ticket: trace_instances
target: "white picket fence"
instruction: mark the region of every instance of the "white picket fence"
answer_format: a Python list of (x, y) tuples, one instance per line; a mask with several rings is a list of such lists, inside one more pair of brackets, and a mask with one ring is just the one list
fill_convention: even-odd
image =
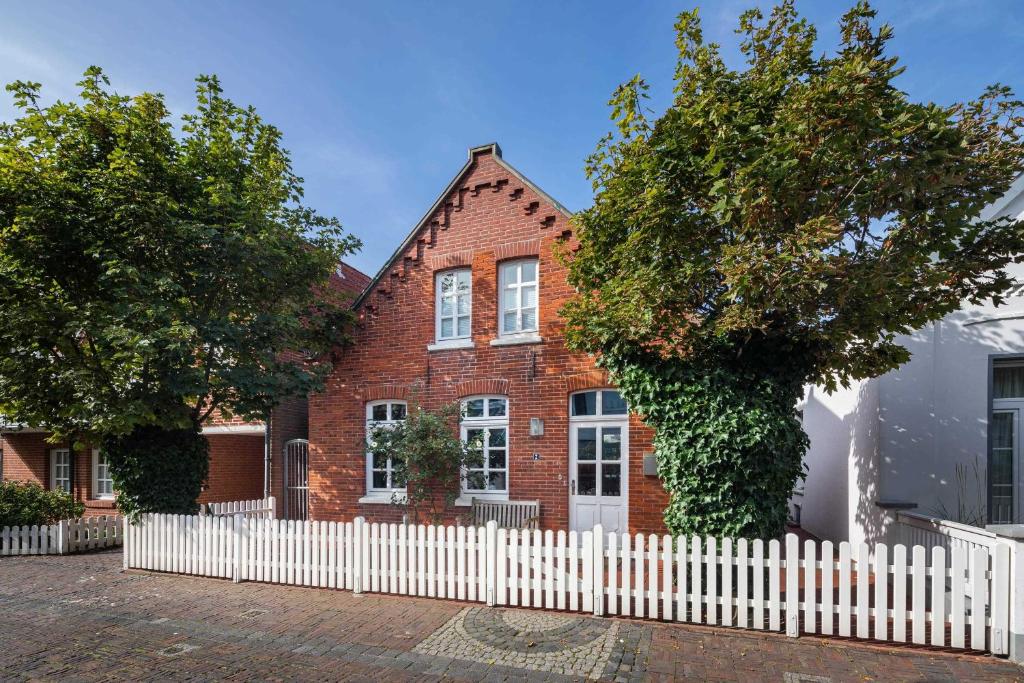
[(501, 529), (493, 522), (485, 527), (452, 527), (367, 523), (361, 518), (345, 523), (248, 518), (240, 514), (233, 517), (146, 515), (135, 525), (126, 527), (125, 567), (232, 579), (464, 600), (485, 603), (782, 631), (790, 635), (819, 634), (1007, 653), (1009, 626), (1010, 549), (1002, 545), (971, 550), (877, 545), (817, 543), (788, 535), (784, 543), (710, 538), (604, 534), (600, 527), (582, 533)]
[(0, 556), (52, 554), (66, 554), (101, 548), (114, 547), (122, 544), (122, 524), (119, 516), (102, 516), (65, 520), (53, 525), (41, 525), (6, 527), (0, 528)]
[(950, 552), (955, 548), (959, 547), (969, 552), (976, 548), (985, 548), (991, 550), (999, 543), (997, 534), (982, 528), (909, 511), (898, 511), (895, 516), (899, 540), (908, 546), (921, 545), (928, 547), (940, 546)]
[(260, 518), (277, 519), (277, 504), (274, 495), (263, 499), (210, 503), (201, 506), (201, 514), (207, 511), (212, 515), (223, 516), (241, 513), (250, 518)]

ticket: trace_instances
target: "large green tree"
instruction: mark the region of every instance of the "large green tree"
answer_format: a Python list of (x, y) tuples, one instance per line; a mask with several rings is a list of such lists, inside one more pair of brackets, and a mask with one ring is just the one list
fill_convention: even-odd
[(821, 382), (830, 388), (893, 370), (910, 357), (898, 337), (956, 310), (963, 301), (999, 300), (1011, 282), (1003, 268), (1024, 253), (1024, 228), (1010, 219), (980, 221), (981, 209), (1005, 192), (1024, 166), (1019, 104), (1007, 89), (993, 86), (973, 101), (949, 106), (911, 101), (894, 81), (903, 70), (886, 49), (893, 32), (862, 2), (842, 17), (839, 48), (829, 54), (815, 53), (816, 32), (786, 1), (765, 17), (758, 11), (745, 12), (739, 22), (745, 66), (732, 69), (703, 37), (697, 11), (681, 13), (676, 24), (678, 55), (673, 102), (658, 118), (645, 109), (647, 86), (640, 76), (618, 88), (611, 102), (617, 131), (602, 140), (586, 168), (596, 191), (594, 205), (576, 216), (579, 250), (569, 256), (571, 281), (579, 295), (565, 308), (572, 346), (598, 355), (637, 412), (655, 429), (659, 473), (671, 498), (664, 517), (671, 531), (771, 538), (783, 530), (787, 499), (801, 474), (807, 440), (795, 410), (805, 382)]
[(39, 83), (15, 82), (8, 87), (21, 114), (0, 127), (0, 413), (14, 421), (47, 428), (58, 438), (101, 440), (110, 457), (120, 507), (126, 511), (191, 512), (207, 470), (207, 447), (198, 430), (214, 410), (260, 419), (281, 400), (317, 389), (330, 368), (329, 350), (344, 340), (351, 312), (328, 282), (340, 259), (359, 245), (333, 220), (302, 205), (302, 179), (294, 173), (278, 129), (226, 98), (216, 77), (197, 78), (197, 106), (175, 126), (161, 95), (146, 93), (127, 98), (111, 91), (107, 78), (95, 66), (86, 71), (78, 100), (41, 105)]

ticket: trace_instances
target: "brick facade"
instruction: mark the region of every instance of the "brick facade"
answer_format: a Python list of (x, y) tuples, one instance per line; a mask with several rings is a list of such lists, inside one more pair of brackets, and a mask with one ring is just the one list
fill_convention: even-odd
[[(210, 464), (208, 477), (199, 501), (203, 503), (212, 502), (258, 499), (263, 495), (264, 436), (257, 434), (212, 434), (207, 436), (210, 447)], [(2, 473), (4, 481), (30, 481), (50, 489), (51, 479), (51, 450), (67, 446), (48, 442), (46, 432), (11, 432), (0, 434), (0, 449), (2, 453)], [(75, 452), (72, 467), (72, 494), (86, 505), (86, 516), (116, 513), (113, 500), (99, 498), (93, 490), (92, 447), (87, 447)]]
[[(573, 391), (607, 387), (607, 380), (588, 356), (566, 350), (563, 321), (557, 313), (571, 294), (564, 267), (556, 258), (554, 249), (572, 238), (569, 214), (502, 161), (496, 145), (472, 150), (470, 161), (388, 267), (358, 303), (360, 319), (353, 346), (342, 353), (324, 393), (310, 398), (310, 507), (312, 519), (339, 520), (359, 515), (378, 520), (399, 520), (403, 511), (388, 504), (358, 502), (366, 493), (364, 444), (366, 402), (394, 397), (433, 408), (474, 394), (499, 394), (509, 397), (509, 499), (540, 499), (543, 528), (569, 527), (568, 400)], [(504, 260), (525, 257), (539, 258), (539, 343), (499, 346), (490, 343), (498, 337), (498, 266)], [(435, 273), (454, 266), (472, 267), (472, 348), (427, 351), (435, 339)], [(666, 496), (658, 478), (643, 476), (642, 454), (651, 451), (651, 432), (635, 415), (629, 418), (629, 530), (660, 533)], [(529, 437), (530, 418), (544, 419), (544, 435)], [(457, 507), (447, 511), (452, 520), (467, 510)]]

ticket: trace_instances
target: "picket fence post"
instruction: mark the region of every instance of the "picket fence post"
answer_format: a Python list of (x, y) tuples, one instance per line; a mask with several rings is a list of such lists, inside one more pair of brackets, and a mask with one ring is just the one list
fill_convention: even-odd
[(493, 607), (495, 604), (497, 561), (496, 563), (497, 540), (497, 523), (495, 520), (487, 521), (486, 530), (486, 567), (482, 568), (485, 572), (486, 588), (486, 602), (487, 606)]
[(245, 518), (244, 514), (235, 514), (232, 518), (232, 535), (233, 545), (232, 549), (233, 557), (233, 567), (232, 580), (235, 584), (241, 582), (242, 568), (242, 535), (244, 532), (244, 522)]
[(364, 591), (362, 583), (363, 579), (362, 569), (363, 565), (363, 540), (365, 521), (363, 517), (355, 517), (353, 527), (353, 535), (354, 539), (353, 548), (353, 559), (352, 563), (353, 575), (353, 594), (360, 594)]
[(127, 515), (122, 517), (122, 536), (121, 540), (122, 544), (123, 564), (123, 570), (129, 570), (129, 540), (130, 536), (129, 531), (129, 524)]
[(67, 554), (69, 549), (69, 533), (68, 520), (60, 520), (58, 524), (58, 554)]
[(270, 519), (277, 519), (277, 501), (275, 496), (269, 496), (268, 498), (270, 513), (269, 512)]
[(604, 569), (604, 556), (605, 536), (603, 530), (603, 525), (599, 524), (593, 527), (593, 554), (591, 582), (593, 593), (593, 616), (604, 616), (604, 608), (605, 604), (604, 595), (605, 574)]
[[(991, 650), (996, 654), (1008, 654), (1010, 660), (1020, 664), (1024, 663), (1024, 525), (989, 525), (985, 528), (997, 534), (999, 543), (1009, 549), (1008, 603), (1009, 633), (998, 632), (994, 624), (992, 635)], [(990, 592), (990, 599), (994, 601), (998, 599), (997, 588)], [(993, 564), (1000, 554), (993, 552)], [(993, 614), (1000, 614), (993, 604)], [(993, 572), (994, 578), (1002, 572)]]

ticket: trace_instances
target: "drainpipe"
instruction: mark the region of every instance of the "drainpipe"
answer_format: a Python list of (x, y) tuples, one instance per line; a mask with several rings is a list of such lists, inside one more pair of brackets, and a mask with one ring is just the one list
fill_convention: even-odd
[(270, 494), (271, 453), (271, 420), (272, 412), (268, 411), (265, 415), (264, 455), (264, 479), (263, 496), (265, 500)]

